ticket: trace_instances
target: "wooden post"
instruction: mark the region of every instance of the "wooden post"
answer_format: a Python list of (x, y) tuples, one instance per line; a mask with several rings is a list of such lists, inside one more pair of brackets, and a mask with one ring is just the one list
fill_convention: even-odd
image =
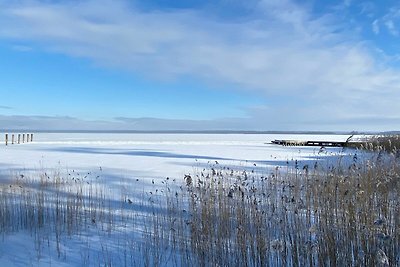
[(25, 143), (25, 134), (23, 134), (22, 137), (22, 143)]
[(29, 143), (29, 134), (26, 134), (26, 142)]
[(21, 136), (21, 134), (18, 134), (18, 144), (20, 144)]
[(14, 144), (15, 137), (13, 133), (12, 136), (12, 144)]
[(31, 135), (31, 142), (33, 142), (33, 132)]
[(8, 144), (8, 134), (5, 134), (5, 143), (7, 147)]

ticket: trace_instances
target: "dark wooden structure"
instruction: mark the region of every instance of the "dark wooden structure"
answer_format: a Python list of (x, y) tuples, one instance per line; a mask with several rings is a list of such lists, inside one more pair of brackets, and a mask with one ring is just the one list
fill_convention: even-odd
[(270, 143), (285, 146), (307, 146), (328, 147), (359, 147), (362, 143), (363, 142), (349, 141), (312, 141), (292, 140), (275, 140)]
[[(18, 138), (16, 140), (16, 136), (15, 134), (11, 134), (11, 143), (12, 145), (16, 144), (20, 144), (21, 142), (21, 135), (22, 135), (22, 143), (25, 143), (33, 142), (33, 134), (23, 134), (18, 134)], [(6, 146), (9, 145), (9, 135), (7, 132), (5, 135), (5, 144)], [(26, 135), (26, 139), (25, 138)]]

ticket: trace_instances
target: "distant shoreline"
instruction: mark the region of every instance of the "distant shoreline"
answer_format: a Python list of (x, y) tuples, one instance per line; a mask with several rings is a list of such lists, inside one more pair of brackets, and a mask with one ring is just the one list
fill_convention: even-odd
[(170, 134), (291, 134), (308, 135), (312, 134), (317, 135), (360, 135), (369, 134), (367, 135), (376, 134), (399, 134), (400, 131), (373, 132), (367, 132), (369, 131), (361, 132), (335, 131), (253, 131), (225, 130), (207, 130), (201, 131), (179, 130), (159, 130), (155, 131), (145, 130), (54, 130), (14, 129), (0, 129), (0, 132), (6, 133), (19, 132), (46, 133), (73, 133), (104, 134)]

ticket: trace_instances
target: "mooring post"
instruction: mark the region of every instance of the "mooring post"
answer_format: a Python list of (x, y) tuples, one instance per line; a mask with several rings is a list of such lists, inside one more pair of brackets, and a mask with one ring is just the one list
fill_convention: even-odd
[(14, 144), (14, 138), (15, 140), (14, 134), (12, 134), (12, 144)]
[(22, 137), (22, 143), (25, 143), (25, 134), (23, 134)]
[(5, 134), (5, 144), (7, 147), (8, 143), (8, 134)]
[(26, 134), (26, 142), (29, 143), (29, 134)]
[(18, 144), (20, 144), (21, 134), (18, 134)]
[(33, 132), (31, 135), (31, 142), (33, 142)]

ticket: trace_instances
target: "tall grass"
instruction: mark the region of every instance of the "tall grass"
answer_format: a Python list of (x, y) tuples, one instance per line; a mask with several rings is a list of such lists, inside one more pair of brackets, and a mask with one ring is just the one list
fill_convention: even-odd
[(92, 266), (317, 266), (400, 266), (400, 202), (399, 198), (400, 182), (400, 157), (395, 153), (388, 154), (374, 153), (364, 157), (358, 152), (359, 157), (354, 156), (351, 163), (342, 166), (339, 159), (337, 165), (322, 169), (316, 163), (314, 167), (288, 164), (287, 168), (263, 169), (249, 164), (242, 169), (215, 164), (200, 168), (178, 180), (168, 178), (141, 192), (122, 185), (119, 194), (112, 192), (104, 185), (75, 177), (64, 177), (57, 173), (50, 175), (44, 174), (37, 180), (18, 175), (13, 184), (3, 185), (0, 190), (0, 232), (4, 237), (23, 230), (32, 237), (38, 262), (49, 254), (56, 255), (59, 261), (69, 262), (75, 252), (80, 256), (77, 265)]
[(267, 265), (282, 266), (374, 266), (383, 265), (398, 266), (400, 257), (399, 246), (399, 233), (400, 203), (399, 199), (400, 179), (399, 158), (393, 158), (383, 163), (377, 158), (360, 163), (356, 162), (347, 169), (336, 166), (327, 172), (321, 172), (315, 169), (283, 174), (271, 173), (267, 178), (250, 173), (239, 173), (229, 170), (217, 170), (190, 184), (190, 209), (193, 215), (191, 223), (191, 245), (198, 264), (204, 266), (210, 263), (215, 266), (263, 266)]
[(377, 136), (373, 136), (367, 139), (366, 141), (366, 145), (364, 145), (364, 149), (365, 148), (376, 151), (385, 151), (391, 153), (396, 153), (398, 156), (400, 152), (400, 135), (379, 135)]

